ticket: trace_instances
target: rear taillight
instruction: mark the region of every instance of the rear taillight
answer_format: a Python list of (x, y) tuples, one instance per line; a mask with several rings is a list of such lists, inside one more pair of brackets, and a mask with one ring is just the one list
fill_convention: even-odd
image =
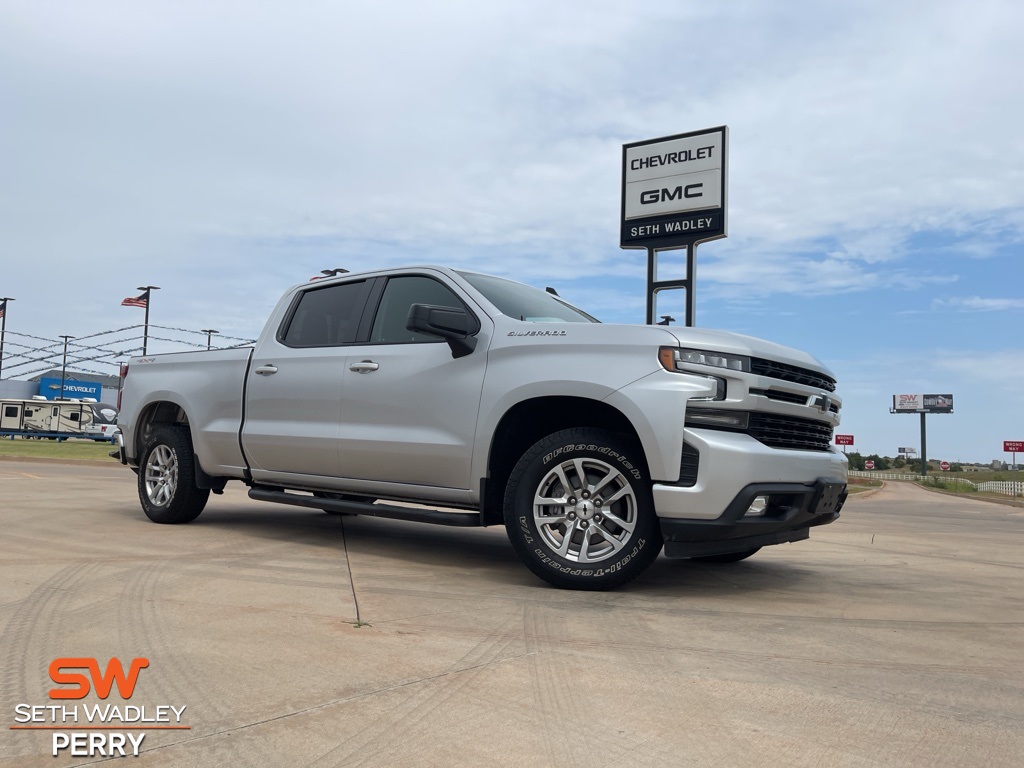
[(122, 363), (119, 372), (120, 380), (119, 389), (117, 397), (117, 411), (121, 410), (122, 395), (124, 382), (128, 374), (129, 364), (127, 363)]

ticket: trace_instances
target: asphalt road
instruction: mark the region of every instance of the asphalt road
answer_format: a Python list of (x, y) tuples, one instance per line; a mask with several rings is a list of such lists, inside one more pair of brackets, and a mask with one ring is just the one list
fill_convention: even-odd
[[(148, 523), (137, 504), (133, 475), (122, 467), (0, 462), (0, 766), (95, 765), (104, 757), (50, 756), (55, 733), (91, 733), (88, 723), (47, 719), (35, 729), (13, 728), (30, 706), (91, 704), (185, 708), (174, 729), (146, 727), (135, 764), (149, 766), (580, 766), (1020, 766), (1024, 752), (1024, 509), (935, 495), (900, 482), (849, 502), (839, 523), (813, 531), (811, 541), (769, 548), (741, 564), (712, 566), (660, 558), (644, 577), (616, 593), (577, 593), (548, 588), (517, 561), (501, 529), (469, 530), (328, 514), (249, 501), (240, 485), (213, 499), (199, 520), (182, 527)], [(112, 659), (147, 658), (131, 697), (50, 700), (49, 664), (61, 657)]]

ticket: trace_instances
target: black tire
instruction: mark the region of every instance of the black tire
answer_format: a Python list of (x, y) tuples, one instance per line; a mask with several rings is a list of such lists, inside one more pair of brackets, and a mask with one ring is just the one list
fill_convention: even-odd
[(144, 448), (138, 476), (138, 492), (141, 504), (147, 516), (154, 522), (164, 524), (178, 524), (191, 522), (199, 516), (207, 503), (210, 493), (210, 489), (201, 489), (196, 486), (195, 459), (188, 429), (181, 427), (163, 427), (156, 430)]
[(701, 556), (690, 558), (695, 561), (709, 563), (733, 563), (741, 561), (750, 557), (760, 551), (761, 547), (756, 547), (752, 549), (738, 552), (723, 554)]
[[(623, 585), (643, 572), (660, 553), (663, 539), (654, 508), (650, 482), (640, 449), (608, 432), (593, 428), (572, 428), (551, 434), (528, 449), (511, 472), (504, 498), (504, 517), (507, 534), (520, 559), (538, 576), (556, 587), (583, 590), (607, 590)], [(551, 499), (551, 504), (535, 504), (535, 499)]]

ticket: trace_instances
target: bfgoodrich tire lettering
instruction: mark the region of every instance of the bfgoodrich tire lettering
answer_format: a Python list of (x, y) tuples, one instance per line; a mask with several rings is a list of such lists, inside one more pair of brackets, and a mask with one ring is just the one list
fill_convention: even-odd
[(538, 442), (525, 453), (512, 471), (504, 498), (504, 515), (507, 534), (520, 559), (539, 577), (560, 588), (599, 590), (615, 588), (638, 576), (657, 557), (663, 542), (654, 510), (650, 483), (639, 449), (608, 432), (590, 427), (559, 431)]
[(210, 493), (210, 489), (201, 489), (196, 486), (195, 459), (188, 430), (181, 427), (163, 427), (156, 430), (144, 449), (138, 476), (138, 491), (142, 507), (149, 518), (155, 522), (165, 524), (187, 523), (197, 518), (206, 505)]

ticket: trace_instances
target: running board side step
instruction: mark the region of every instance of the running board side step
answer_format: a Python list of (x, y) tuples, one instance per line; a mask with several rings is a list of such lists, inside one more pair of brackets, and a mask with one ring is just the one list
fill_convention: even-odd
[(416, 522), (465, 527), (479, 527), (483, 525), (480, 514), (472, 512), (452, 512), (430, 509), (335, 499), (289, 493), (279, 488), (260, 486), (252, 486), (248, 492), (249, 497), (255, 500), (279, 503), (324, 510), (354, 514), (360, 514)]

